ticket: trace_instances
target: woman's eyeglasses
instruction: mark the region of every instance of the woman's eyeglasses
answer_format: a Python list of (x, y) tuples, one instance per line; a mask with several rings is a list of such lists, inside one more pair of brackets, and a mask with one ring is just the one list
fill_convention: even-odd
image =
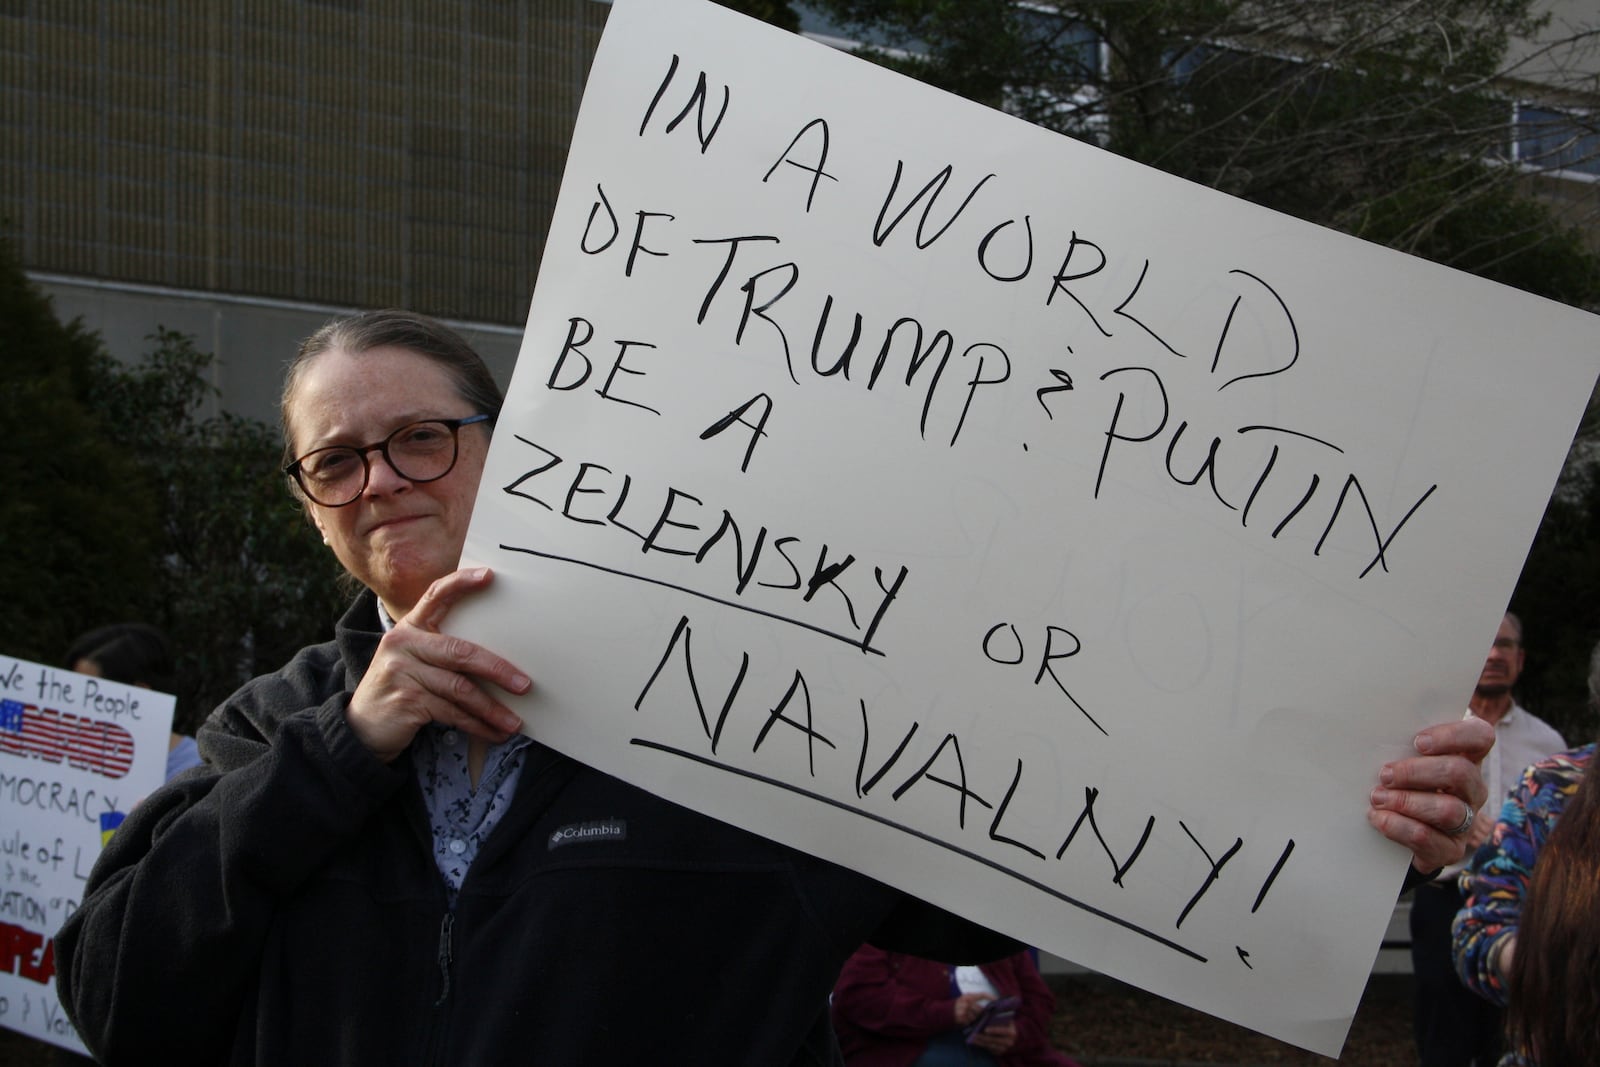
[(458, 431), (460, 427), (492, 420), (492, 415), (477, 414), (459, 419), (431, 419), (414, 422), (396, 429), (381, 441), (362, 446), (334, 446), (318, 449), (305, 454), (283, 468), (310, 500), (324, 507), (341, 507), (358, 500), (370, 479), (370, 452), (379, 451), (390, 468), (401, 477), (413, 483), (425, 483), (441, 479), (453, 469), (458, 457)]

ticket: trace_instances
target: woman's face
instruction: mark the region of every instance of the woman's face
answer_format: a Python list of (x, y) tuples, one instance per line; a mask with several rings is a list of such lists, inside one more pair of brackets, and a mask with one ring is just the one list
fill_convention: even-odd
[[(311, 518), (346, 570), (375, 592), (396, 620), (408, 613), (431, 583), (456, 569), (488, 447), (488, 434), (482, 423), (460, 428), (457, 464), (442, 478), (418, 484), (398, 476), (377, 450), (368, 454), (370, 474), (365, 490), (353, 503), (335, 509), (306, 501)], [(461, 396), (452, 375), (438, 363), (407, 349), (387, 346), (356, 354), (336, 348), (315, 357), (304, 369), (289, 404), (289, 429), (295, 456), (330, 445), (362, 446), (381, 440), (398, 427), (424, 419), (465, 417), (477, 414)]]

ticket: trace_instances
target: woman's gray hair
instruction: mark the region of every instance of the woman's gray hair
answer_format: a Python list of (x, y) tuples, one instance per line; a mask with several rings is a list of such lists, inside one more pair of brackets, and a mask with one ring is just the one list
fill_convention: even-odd
[(392, 309), (360, 313), (332, 320), (304, 340), (286, 370), (280, 405), (280, 423), (284, 446), (284, 464), (295, 459), (290, 420), (293, 398), (305, 369), (318, 356), (335, 348), (358, 354), (383, 347), (396, 347), (416, 353), (442, 366), (455, 382), (458, 393), (476, 412), (498, 417), (503, 401), (502, 393), (482, 358), (461, 336), (443, 324), (427, 316), (403, 310)]

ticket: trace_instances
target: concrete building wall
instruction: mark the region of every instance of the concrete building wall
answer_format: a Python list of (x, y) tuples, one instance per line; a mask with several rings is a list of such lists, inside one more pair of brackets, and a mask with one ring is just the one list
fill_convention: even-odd
[(457, 319), (513, 324), (524, 317), (587, 71), (610, 5), (590, 0), (300, 0), (292, 2), (186, 0), (13, 0), (0, 6), (0, 186), (24, 264), (40, 272), (346, 306), (405, 306)]
[[(78, 318), (99, 333), (109, 352), (125, 361), (135, 361), (151, 347), (148, 338), (159, 326), (191, 335), (200, 349), (215, 354), (212, 382), (222, 398), (203, 414), (216, 414), (220, 409), (275, 424), (283, 368), (304, 338), (332, 318), (355, 309), (349, 307), (198, 291), (36, 272), (29, 275), (50, 298), (63, 321)], [(522, 326), (445, 318), (483, 356), (503, 389), (508, 385), (521, 341)]]
[(1530, 39), (1511, 41), (1506, 65), (1532, 88), (1570, 95), (1569, 102), (1584, 109), (1600, 106), (1600, 8), (1591, 0), (1535, 0), (1534, 13), (1546, 19), (1543, 27)]

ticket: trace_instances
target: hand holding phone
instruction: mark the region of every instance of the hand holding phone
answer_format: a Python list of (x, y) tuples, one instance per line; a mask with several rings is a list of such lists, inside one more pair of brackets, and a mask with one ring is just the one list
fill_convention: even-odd
[(964, 1030), (966, 1043), (971, 1044), (982, 1031), (993, 1025), (1010, 1022), (1014, 1019), (1021, 1004), (1020, 998), (1016, 996), (1004, 996), (988, 1002), (973, 1021)]

